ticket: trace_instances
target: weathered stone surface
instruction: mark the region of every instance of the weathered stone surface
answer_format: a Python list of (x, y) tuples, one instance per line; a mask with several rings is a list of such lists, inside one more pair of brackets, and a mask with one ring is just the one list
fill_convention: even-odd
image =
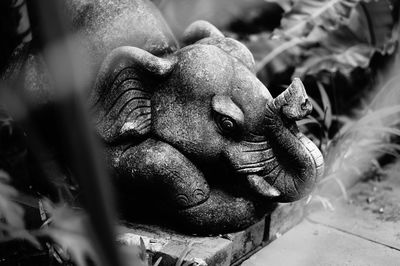
[(277, 208), (267, 217), (267, 227), (265, 231), (264, 240), (267, 244), (272, 241), (279, 237), (298, 224), (302, 221), (304, 217), (305, 205), (305, 200), (295, 202), (291, 203), (282, 203), (278, 204)]
[(288, 89), (273, 100), (267, 88), (253, 75), (254, 61), (246, 47), (234, 40), (225, 37), (213, 26), (205, 22), (196, 22), (188, 28), (184, 38), (187, 45), (169, 56), (158, 57), (136, 47), (120, 47), (112, 51), (103, 62), (90, 101), (93, 105), (97, 131), (108, 146), (110, 160), (120, 179), (125, 179), (126, 187), (139, 187), (142, 192), (156, 191), (155, 208), (163, 204), (162, 212), (185, 230), (202, 234), (221, 233), (242, 229), (260, 219), (272, 203), (278, 201), (285, 202), (297, 200), (310, 192), (317, 178), (323, 173), (323, 157), (315, 145), (297, 130), (295, 121), (301, 119), (311, 112), (311, 105), (300, 79), (295, 79)]
[(233, 248), (233, 241), (220, 237), (203, 237), (182, 235), (178, 233), (155, 226), (137, 225), (138, 224), (127, 227), (121, 227), (120, 233), (118, 238), (118, 242), (128, 245), (138, 245), (140, 242), (140, 237), (142, 237), (147, 249), (152, 255), (153, 263), (161, 256), (162, 257), (162, 261), (161, 265), (175, 265), (176, 261), (180, 258), (185, 250), (188, 251), (183, 261), (195, 261), (200, 265), (219, 265), (226, 266), (231, 265)]
[[(125, 209), (140, 210), (141, 216), (149, 216), (181, 230), (205, 235), (225, 233), (240, 230), (258, 221), (269, 211), (275, 202), (290, 202), (299, 199), (308, 194), (323, 171), (323, 160), (318, 148), (297, 129), (295, 121), (304, 118), (312, 109), (303, 85), (298, 78), (280, 95), (273, 98), (266, 87), (255, 77), (253, 56), (244, 45), (223, 35), (218, 29), (204, 21), (194, 22), (183, 35), (184, 47), (179, 48), (168, 27), (157, 10), (150, 2), (143, 0), (115, 0), (94, 2), (87, 0), (67, 2), (66, 10), (71, 23), (71, 31), (74, 35), (76, 53), (84, 58), (85, 66), (92, 75), (88, 79), (90, 90), (88, 102), (91, 108), (94, 127), (105, 146), (107, 160), (121, 194), (125, 195)], [(39, 52), (24, 68), (27, 72), (24, 84), (29, 87), (33, 84), (42, 90), (52, 91), (50, 80), (43, 78), (51, 76), (44, 58)]]
[(267, 265), (298, 266), (323, 265), (340, 266), (344, 265), (359, 266), (378, 266), (382, 265), (393, 266), (397, 265), (400, 260), (400, 251), (348, 234), (342, 232), (325, 226), (304, 221), (300, 224), (289, 231), (280, 238), (258, 252), (242, 264), (244, 266), (263, 266)]
[(214, 237), (204, 237), (184, 235), (164, 228), (152, 225), (130, 224), (126, 226), (121, 226), (119, 232), (118, 242), (127, 245), (140, 245), (140, 238), (142, 238), (145, 245), (152, 257), (153, 262), (157, 260), (160, 256), (163, 258), (163, 265), (174, 265), (186, 248), (190, 246), (185, 260), (196, 260), (198, 263), (203, 262), (209, 265), (230, 265), (236, 263), (261, 246), (263, 241), (265, 226), (265, 218), (242, 231)]
[[(161, 251), (163, 254), (167, 254), (171, 257), (175, 259), (180, 257), (182, 253), (182, 248), (190, 245), (190, 248), (185, 260), (186, 261), (195, 261), (201, 265), (211, 265), (226, 266), (230, 265), (232, 257), (232, 243), (228, 240), (222, 238), (216, 237), (218, 238), (190, 238), (185, 241), (172, 241), (167, 244)], [(172, 265), (172, 263), (167, 263), (164, 265)]]
[(195, 258), (199, 262), (204, 261), (209, 263), (209, 265), (215, 265), (212, 262), (220, 260), (225, 263), (229, 259), (228, 265), (239, 265), (244, 260), (258, 249), (273, 241), (299, 223), (303, 220), (304, 208), (304, 200), (298, 202), (283, 204), (285, 203), (278, 204), (276, 209), (267, 217), (241, 231), (218, 236), (219, 237), (203, 237), (183, 235), (174, 231), (159, 226), (138, 224), (131, 224), (121, 227), (120, 233), (118, 241), (128, 245), (139, 245), (141, 236), (149, 252), (153, 255), (153, 261), (157, 260), (159, 256), (163, 257), (164, 265), (174, 265), (177, 259), (182, 253), (188, 245), (188, 243), (197, 243), (191, 248), (196, 250), (188, 253), (188, 259)]
[(232, 241), (232, 263), (234, 263), (240, 259), (247, 254), (254, 250), (262, 244), (265, 227), (265, 219), (264, 219), (255, 224), (249, 227), (242, 231), (226, 235), (227, 238)]

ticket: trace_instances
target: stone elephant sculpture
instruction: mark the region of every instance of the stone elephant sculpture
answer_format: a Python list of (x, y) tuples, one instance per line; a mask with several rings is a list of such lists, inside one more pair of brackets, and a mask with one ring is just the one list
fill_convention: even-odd
[[(256, 78), (254, 71), (254, 60), (249, 50), (240, 42), (226, 37), (214, 26), (204, 21), (198, 21), (189, 26), (183, 35), (181, 49), (161, 16), (150, 2), (139, 0), (113, 0), (109, 1), (67, 1), (66, 8), (72, 19), (74, 31), (81, 35), (80, 41), (86, 49), (88, 69), (95, 73), (89, 98), (95, 129), (104, 144), (109, 165), (121, 193), (127, 197), (126, 204), (136, 217), (145, 215), (134, 210), (138, 207), (161, 217), (166, 216), (173, 224), (191, 232), (207, 234), (228, 232), (241, 229), (255, 222), (262, 217), (275, 202), (287, 202), (297, 200), (311, 192), (316, 180), (323, 174), (323, 158), (318, 148), (297, 129), (295, 121), (301, 119), (312, 111), (302, 82), (298, 78), (280, 95), (273, 98), (266, 87)], [(31, 86), (46, 87), (38, 74), (28, 74)], [(34, 58), (27, 62), (27, 69), (39, 67)]]
[(222, 232), (240, 229), (250, 224), (260, 217), (266, 204), (278, 201), (284, 202), (296, 200), (309, 193), (323, 170), (323, 158), (317, 147), (297, 130), (295, 122), (310, 113), (312, 108), (300, 79), (295, 79), (288, 89), (273, 100), (267, 88), (254, 76), (254, 59), (245, 46), (230, 38), (226, 38), (216, 28), (204, 21), (198, 21), (191, 25), (184, 34), (185, 46), (175, 52), (159, 57), (137, 47), (127, 46), (116, 48), (104, 60), (91, 97), (98, 133), (107, 144), (110, 161), (118, 176), (124, 178), (128, 188), (139, 186), (150, 193), (154, 189), (163, 202), (162, 207), (170, 210), (187, 227), (195, 231), (212, 232)]

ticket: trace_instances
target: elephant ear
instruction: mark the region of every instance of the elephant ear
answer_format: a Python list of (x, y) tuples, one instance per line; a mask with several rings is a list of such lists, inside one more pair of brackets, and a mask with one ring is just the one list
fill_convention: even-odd
[(224, 36), (222, 32), (218, 30), (215, 26), (208, 22), (203, 20), (198, 20), (189, 25), (186, 29), (183, 34), (183, 43), (186, 45), (192, 44), (202, 39), (207, 38), (224, 38)]
[(221, 49), (243, 63), (248, 69), (255, 73), (255, 62), (253, 56), (246, 46), (239, 42), (231, 38), (225, 37), (215, 26), (210, 23), (206, 21), (199, 20), (192, 23), (185, 31), (183, 35), (183, 43), (186, 45), (195, 44), (193, 43), (199, 44), (214, 45)]
[(156, 86), (154, 82), (167, 75), (171, 72), (175, 64), (174, 60), (160, 58), (153, 55), (144, 50), (134, 47), (127, 46), (117, 48), (110, 53), (104, 60), (97, 76), (95, 84), (90, 96), (89, 101), (91, 105), (96, 129), (105, 142), (113, 142), (126, 137), (142, 137), (149, 133), (151, 126), (151, 96), (153, 91), (151, 87)]

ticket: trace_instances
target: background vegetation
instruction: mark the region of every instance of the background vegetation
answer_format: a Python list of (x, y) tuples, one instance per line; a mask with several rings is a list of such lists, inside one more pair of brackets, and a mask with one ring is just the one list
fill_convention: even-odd
[[(399, 144), (400, 101), (398, 49), (399, 33), (398, 23), (399, 1), (393, 0), (250, 0), (246, 1), (232, 0), (163, 0), (154, 2), (161, 10), (178, 38), (185, 27), (196, 19), (207, 19), (223, 30), (225, 34), (246, 44), (255, 56), (258, 76), (275, 96), (284, 90), (294, 76), (302, 78), (313, 100), (314, 110), (311, 116), (299, 123), (300, 128), (317, 143), (325, 155), (326, 173), (308, 202), (315, 200), (327, 207), (332, 207), (326, 197), (340, 193), (346, 198), (346, 188), (369, 173), (376, 173), (382, 165), (398, 156)], [(58, 84), (58, 89), (69, 88), (51, 110), (39, 111), (33, 108), (29, 100), (14, 92), (18, 91), (17, 85), (11, 81), (9, 62), (14, 61), (10, 68), (18, 68), (22, 63), (12, 58), (17, 52), (23, 60), (28, 51), (41, 51), (45, 45), (64, 37), (66, 25), (56, 1), (46, 0), (3, 0), (0, 4), (0, 35), (4, 41), (0, 41), (0, 66), (3, 78), (0, 86), (0, 106), (12, 102), (13, 109), (0, 109), (0, 250), (0, 264), (6, 265), (67, 265), (72, 262), (78, 265), (149, 265), (144, 243), (136, 248), (124, 249), (114, 244), (115, 226), (114, 199), (108, 183), (107, 173), (103, 166), (96, 140), (92, 135), (79, 94), (79, 78), (73, 78), (69, 84)], [(61, 45), (56, 52), (70, 54), (68, 46)], [(63, 61), (71, 72), (74, 62)], [(188, 253), (185, 249), (178, 264), (182, 264), (182, 258)], [(57, 158), (47, 155), (57, 153)], [(69, 127), (73, 120), (74, 128)]]

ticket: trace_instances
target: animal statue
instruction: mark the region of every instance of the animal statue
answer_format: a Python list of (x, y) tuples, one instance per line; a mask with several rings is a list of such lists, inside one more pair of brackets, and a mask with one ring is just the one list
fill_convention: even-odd
[[(119, 190), (124, 197), (127, 212), (133, 212), (135, 217), (147, 215), (145, 211), (136, 211), (139, 207), (162, 218), (186, 231), (205, 234), (216, 234), (238, 230), (250, 225), (265, 215), (274, 203), (295, 201), (310, 193), (314, 185), (323, 172), (323, 158), (317, 147), (297, 129), (296, 122), (309, 114), (312, 107), (301, 81), (297, 79), (280, 95), (273, 98), (268, 90), (256, 77), (253, 56), (245, 46), (236, 40), (226, 37), (215, 27), (206, 21), (196, 21), (187, 28), (180, 43), (177, 42), (160, 13), (152, 3), (144, 0), (79, 0), (65, 2), (65, 10), (71, 20), (72, 29), (85, 57), (86, 68), (90, 74), (88, 102), (91, 108), (95, 131), (104, 144), (107, 161)], [(27, 91), (51, 91), (50, 82), (44, 77), (48, 70), (38, 55), (31, 55), (24, 65), (24, 83)]]

